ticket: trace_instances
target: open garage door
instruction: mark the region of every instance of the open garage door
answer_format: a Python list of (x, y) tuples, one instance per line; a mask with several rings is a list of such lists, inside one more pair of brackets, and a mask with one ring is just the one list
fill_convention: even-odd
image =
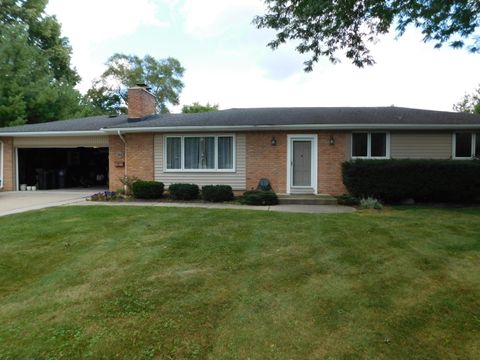
[(35, 186), (40, 190), (75, 188), (87, 188), (91, 187), (106, 188), (108, 184), (108, 148), (104, 147), (100, 148), (79, 147), (75, 148), (17, 148), (18, 164), (18, 183), (21, 190), (22, 185), (31, 186)]

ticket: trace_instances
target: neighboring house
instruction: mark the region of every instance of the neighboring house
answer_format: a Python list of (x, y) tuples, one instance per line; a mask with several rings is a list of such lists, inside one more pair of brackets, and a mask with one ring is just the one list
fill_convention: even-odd
[(112, 191), (122, 187), (120, 179), (125, 176), (164, 182), (167, 186), (175, 181), (199, 184), (229, 184), (238, 192), (256, 187), (261, 178), (268, 178), (277, 193), (322, 193), (337, 195), (345, 192), (341, 174), (341, 162), (356, 158), (389, 159), (469, 159), (480, 156), (480, 115), (422, 110), (395, 107), (347, 108), (280, 108), (234, 109), (198, 114), (155, 114), (155, 98), (143, 87), (135, 87), (129, 90), (128, 114), (114, 117), (104, 116), (36, 124), (0, 129), (0, 175), (3, 191), (19, 190), (23, 185), (38, 185), (39, 189), (84, 186), (108, 186)]

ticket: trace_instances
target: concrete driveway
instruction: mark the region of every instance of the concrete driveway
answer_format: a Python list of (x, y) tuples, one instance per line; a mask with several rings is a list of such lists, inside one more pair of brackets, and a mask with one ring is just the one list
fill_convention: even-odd
[(0, 192), (0, 216), (2, 216), (50, 207), (69, 204), (84, 201), (84, 199), (99, 191), (100, 190), (86, 189), (73, 190), (54, 190), (44, 191), (4, 192)]

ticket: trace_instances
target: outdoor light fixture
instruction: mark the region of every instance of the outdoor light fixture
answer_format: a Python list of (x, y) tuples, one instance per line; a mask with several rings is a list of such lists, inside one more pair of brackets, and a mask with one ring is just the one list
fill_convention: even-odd
[(333, 135), (331, 135), (329, 140), (329, 144), (333, 146), (334, 144), (335, 146), (335, 137), (334, 139)]
[(271, 140), (271, 144), (272, 146), (276, 146), (277, 145), (277, 141), (275, 137), (273, 136)]

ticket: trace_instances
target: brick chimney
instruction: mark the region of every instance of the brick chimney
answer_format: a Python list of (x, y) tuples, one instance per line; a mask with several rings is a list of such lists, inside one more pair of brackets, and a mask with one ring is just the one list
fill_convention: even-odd
[(138, 85), (128, 89), (128, 119), (131, 121), (139, 121), (143, 118), (147, 116), (152, 115), (156, 113), (156, 99), (154, 95), (150, 92), (148, 87), (144, 84), (136, 84)]

